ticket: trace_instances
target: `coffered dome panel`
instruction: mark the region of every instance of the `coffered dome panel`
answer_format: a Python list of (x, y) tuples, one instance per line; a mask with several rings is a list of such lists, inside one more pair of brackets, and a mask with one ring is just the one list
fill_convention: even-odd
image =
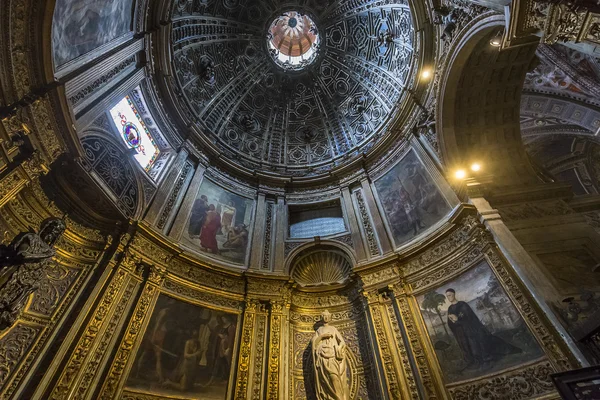
[(176, 72), (175, 91), (183, 94), (179, 106), (188, 107), (199, 130), (226, 155), (235, 155), (239, 163), (249, 168), (295, 175), (324, 172), (371, 148), (373, 144), (393, 123), (397, 108), (414, 76), (414, 32), (410, 10), (405, 1), (369, 1), (334, 3), (308, 2), (300, 4), (252, 1), (241, 2), (233, 0), (203, 1), (181, 0), (174, 4), (172, 39), (173, 65)]

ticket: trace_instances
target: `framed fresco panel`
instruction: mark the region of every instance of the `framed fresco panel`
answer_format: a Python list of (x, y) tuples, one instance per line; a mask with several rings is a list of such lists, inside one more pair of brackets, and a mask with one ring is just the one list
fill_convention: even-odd
[(133, 0), (57, 0), (53, 16), (52, 35), (52, 41), (54, 64), (57, 69), (67, 63), (106, 44), (130, 31), (133, 8)]
[(254, 204), (254, 200), (233, 193), (217, 185), (210, 180), (204, 179), (201, 184), (191, 210), (183, 236), (183, 240), (202, 252), (223, 260), (241, 264), (245, 263), (247, 257), (251, 222)]
[(409, 241), (441, 220), (451, 211), (451, 207), (442, 194), (431, 175), (418, 157), (414, 149), (410, 149), (399, 162), (382, 176), (376, 180), (374, 184), (380, 204), (390, 232), (397, 247)]
[(227, 398), (228, 385), (233, 369), (233, 357), (235, 346), (238, 319), (237, 314), (223, 312), (188, 303), (163, 294), (158, 299), (126, 382), (126, 388), (132, 391), (143, 392), (166, 398), (201, 398), (207, 400), (222, 400)]
[(416, 299), (431, 342), (447, 384), (455, 383), (478, 378), (487, 375), (499, 373), (542, 358), (544, 353), (514, 305), (486, 261), (482, 262), (450, 281), (416, 297)]

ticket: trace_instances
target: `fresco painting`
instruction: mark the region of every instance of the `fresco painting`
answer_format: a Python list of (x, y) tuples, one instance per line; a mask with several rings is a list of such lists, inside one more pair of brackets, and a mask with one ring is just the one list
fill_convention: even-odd
[(109, 42), (130, 31), (133, 7), (133, 0), (57, 0), (53, 16), (52, 39), (55, 69)]
[(418, 158), (412, 149), (404, 157), (400, 162), (374, 183), (383, 208), (383, 213), (387, 220), (395, 242), (396, 246), (403, 244), (435, 224), (450, 212), (451, 208), (434, 182), (432, 178)]
[(193, 204), (187, 227), (184, 233), (184, 238), (195, 247), (200, 249), (200, 251), (225, 260), (237, 263), (244, 263), (248, 252), (249, 232), (253, 206), (253, 200), (234, 194), (205, 179), (202, 183), (196, 198)]
[(237, 323), (237, 315), (209, 309), (181, 301), (162, 294), (158, 300), (127, 380), (126, 387), (135, 391), (140, 391), (171, 398), (190, 397), (208, 400), (226, 399), (229, 379), (231, 375)]
[(543, 352), (515, 307), (486, 262), (483, 262), (452, 281), (417, 297), (420, 310), (447, 384), (472, 379), (502, 371), (541, 358)]

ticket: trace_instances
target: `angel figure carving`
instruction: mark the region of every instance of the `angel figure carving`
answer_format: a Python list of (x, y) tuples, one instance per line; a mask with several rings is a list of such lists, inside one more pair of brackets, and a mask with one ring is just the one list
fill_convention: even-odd
[(28, 232), (17, 235), (8, 246), (0, 246), (0, 331), (14, 324), (25, 305), (29, 295), (37, 289), (45, 273), (45, 267), (55, 254), (54, 245), (58, 238), (62, 235), (66, 228), (64, 221), (58, 218), (49, 218), (42, 223), (39, 233)]
[(340, 333), (337, 329), (329, 324), (331, 320), (331, 314), (326, 310), (321, 314), (322, 324), (316, 331), (312, 341), (312, 347), (315, 376), (315, 383), (316, 395), (319, 400), (350, 400), (350, 391), (347, 373), (348, 366), (345, 342)]

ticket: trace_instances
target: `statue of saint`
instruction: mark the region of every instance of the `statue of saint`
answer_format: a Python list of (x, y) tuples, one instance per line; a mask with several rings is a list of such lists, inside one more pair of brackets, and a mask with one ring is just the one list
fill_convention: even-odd
[(23, 308), (30, 294), (36, 290), (45, 272), (45, 267), (55, 254), (53, 247), (56, 241), (66, 229), (64, 221), (58, 218), (49, 218), (42, 223), (39, 233), (30, 232), (17, 235), (9, 246), (0, 246), (0, 331), (13, 325)]
[(345, 342), (338, 330), (334, 327), (329, 325), (331, 318), (331, 314), (326, 310), (321, 315), (323, 325), (318, 328), (312, 340), (312, 346), (315, 374), (315, 387), (318, 400), (350, 400), (350, 392), (347, 374), (347, 366), (346, 346)]

